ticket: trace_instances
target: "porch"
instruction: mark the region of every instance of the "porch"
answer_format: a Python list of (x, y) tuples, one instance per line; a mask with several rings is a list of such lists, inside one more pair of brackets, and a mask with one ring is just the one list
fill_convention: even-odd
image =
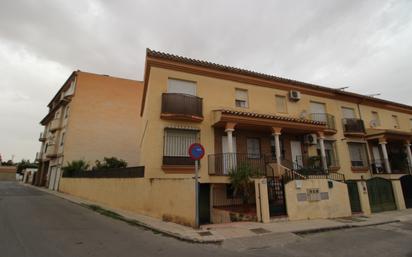
[(412, 133), (388, 130), (379, 130), (375, 129), (369, 131), (367, 139), (371, 157), (371, 170), (373, 174), (411, 174), (412, 154), (411, 155), (410, 141), (412, 137)]

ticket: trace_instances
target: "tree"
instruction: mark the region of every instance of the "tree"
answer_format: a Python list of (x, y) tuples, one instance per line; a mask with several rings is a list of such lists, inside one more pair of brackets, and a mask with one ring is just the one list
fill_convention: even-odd
[(22, 159), (17, 165), (17, 171), (15, 172), (20, 173), (25, 169), (30, 168), (37, 168), (38, 166), (37, 164), (33, 163), (30, 162), (30, 160)]
[(231, 187), (235, 196), (242, 198), (243, 204), (248, 204), (254, 196), (254, 185), (251, 180), (253, 177), (257, 177), (259, 173), (253, 169), (250, 165), (246, 164), (240, 164), (235, 168), (230, 170), (229, 175), (229, 179), (231, 183)]
[(95, 165), (96, 166), (92, 168), (95, 170), (98, 170), (116, 168), (123, 168), (127, 167), (127, 163), (125, 160), (119, 159), (115, 157), (104, 157), (104, 159), (102, 162), (98, 160), (96, 160)]
[(63, 173), (63, 175), (69, 177), (73, 176), (75, 172), (83, 172), (88, 170), (89, 168), (89, 164), (85, 162), (87, 161), (81, 160), (73, 160), (75, 161), (68, 162), (66, 166), (62, 167)]

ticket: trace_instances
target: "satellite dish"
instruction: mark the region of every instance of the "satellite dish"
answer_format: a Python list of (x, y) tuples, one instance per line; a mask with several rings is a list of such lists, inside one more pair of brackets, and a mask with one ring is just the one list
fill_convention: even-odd
[(378, 122), (375, 120), (371, 120), (370, 122), (370, 126), (373, 127), (377, 127), (378, 126)]

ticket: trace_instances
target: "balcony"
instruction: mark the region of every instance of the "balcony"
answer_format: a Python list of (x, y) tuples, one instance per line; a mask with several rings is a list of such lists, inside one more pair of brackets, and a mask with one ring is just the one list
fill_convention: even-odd
[(394, 161), (389, 161), (390, 169), (391, 167), (391, 172), (388, 172), (385, 165), (385, 159), (381, 160), (377, 159), (371, 162), (371, 169), (373, 174), (409, 174), (410, 170), (410, 168), (407, 160), (399, 161), (398, 160)]
[(61, 128), (60, 125), (60, 119), (53, 119), (50, 123), (50, 129), (48, 129), (52, 132), (53, 132)]
[(187, 121), (201, 122), (203, 120), (202, 101), (203, 99), (196, 96), (189, 95), (185, 94), (173, 93), (162, 93), (162, 99), (161, 118), (164, 119), (180, 120)]
[(367, 132), (365, 132), (365, 128), (363, 120), (354, 118), (344, 118), (346, 119), (342, 119), (343, 126), (343, 130), (345, 135), (363, 135)]
[(45, 154), (47, 158), (53, 158), (57, 157), (57, 146), (54, 144), (51, 144), (47, 145), (47, 146)]
[(37, 161), (41, 161), (42, 159), (42, 152), (37, 152), (36, 155), (35, 160)]
[(335, 118), (333, 115), (326, 113), (313, 113), (309, 114), (309, 119), (316, 121), (326, 122), (327, 131), (324, 131), (331, 134), (335, 134), (337, 132), (336, 129)]
[(251, 168), (252, 172), (254, 172), (257, 176), (266, 174), (266, 167), (265, 158), (261, 155), (253, 155), (245, 153), (220, 153), (218, 154), (212, 154), (208, 155), (208, 171), (209, 175), (224, 176), (228, 176), (230, 172), (235, 171), (240, 167), (246, 167)]
[(41, 142), (42, 142), (46, 141), (46, 135), (44, 133), (40, 133), (39, 140)]

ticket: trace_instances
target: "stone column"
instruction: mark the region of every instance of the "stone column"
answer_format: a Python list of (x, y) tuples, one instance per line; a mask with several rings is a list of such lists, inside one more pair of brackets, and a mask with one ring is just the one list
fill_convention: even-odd
[(411, 145), (409, 140), (408, 139), (405, 143), (406, 152), (408, 161), (408, 169), (409, 173), (411, 173), (412, 163), (412, 156), (411, 149)]
[(272, 134), (274, 137), (275, 145), (276, 163), (280, 165), (281, 163), (281, 155), (280, 142), (281, 128), (275, 127), (272, 128), (273, 133)]
[(391, 173), (391, 169), (388, 157), (388, 155), (386, 147), (387, 142), (386, 141), (383, 137), (382, 139), (379, 139), (379, 143), (381, 147), (383, 155), (385, 168), (387, 173)]
[(322, 165), (324, 171), (327, 172), (328, 170), (326, 156), (326, 154), (324, 142), (324, 137), (325, 139), (323, 132), (318, 132), (320, 149)]
[(234, 128), (236, 124), (237, 123), (227, 123), (225, 129), (226, 134), (227, 132), (228, 146), (228, 151), (229, 153), (233, 153), (233, 134)]

